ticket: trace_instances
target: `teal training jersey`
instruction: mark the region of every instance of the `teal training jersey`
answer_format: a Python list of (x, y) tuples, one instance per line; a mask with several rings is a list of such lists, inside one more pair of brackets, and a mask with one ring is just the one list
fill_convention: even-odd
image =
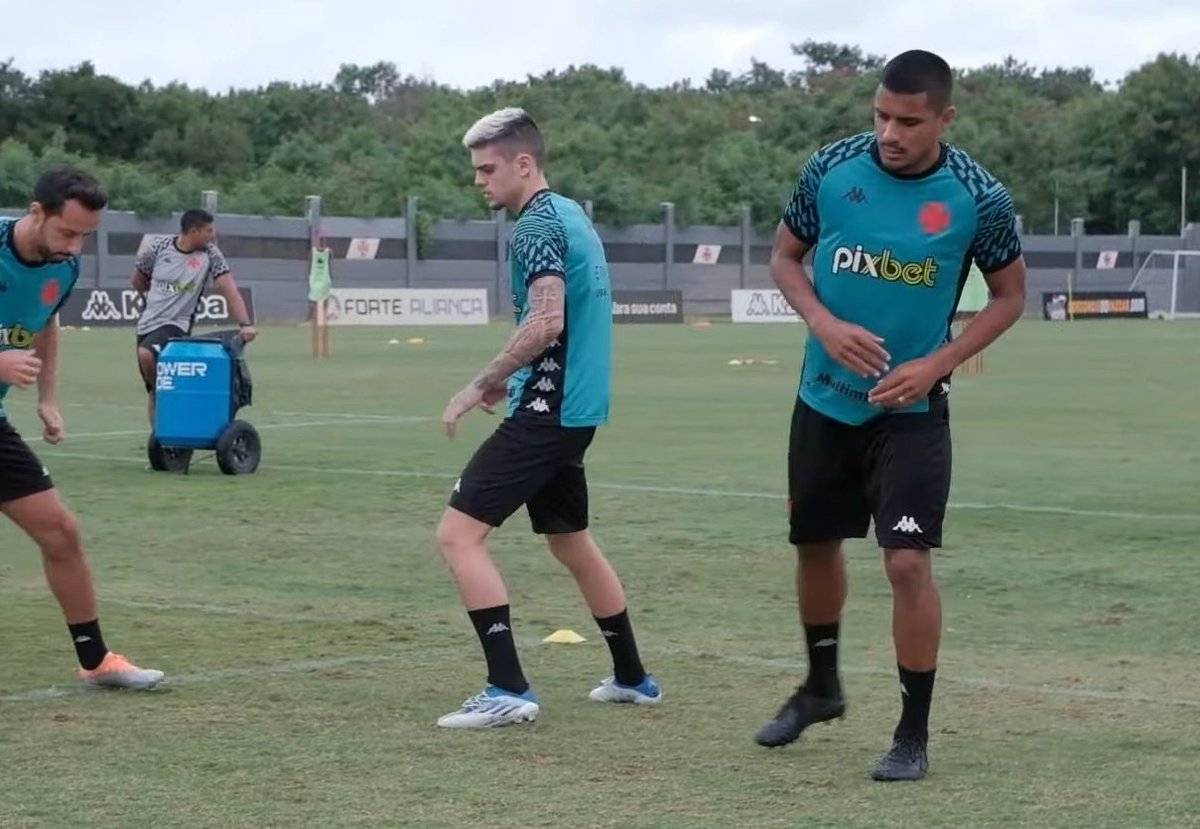
[[(1004, 187), (961, 149), (944, 144), (936, 166), (919, 175), (904, 177), (885, 170), (880, 161), (873, 132), (834, 142), (809, 157), (782, 219), (796, 237), (814, 247), (811, 264), (815, 292), (822, 303), (838, 319), (860, 325), (883, 339), (893, 366), (929, 355), (948, 341), (950, 324), (973, 260), (986, 275), (1006, 267), (1021, 256), (1012, 201)], [(827, 416), (851, 425), (863, 424), (883, 411), (866, 400), (877, 380), (863, 378), (833, 361), (810, 331), (798, 394), (808, 406)], [(927, 398), (902, 411), (928, 411)]]
[[(80, 263), (76, 257), (62, 262), (30, 263), (23, 261), (16, 250), (13, 235), (16, 219), (0, 219), (0, 351), (31, 348), (34, 337), (58, 311), (69, 295), (78, 277)], [(0, 420), (7, 418), (3, 409), (3, 400), (8, 391), (9, 385), (0, 382)]]
[(528, 286), (537, 278), (550, 275), (565, 281), (565, 324), (561, 335), (529, 365), (516, 372), (508, 381), (508, 418), (541, 421), (568, 427), (599, 426), (608, 420), (610, 394), (612, 315), (610, 280), (602, 243), (582, 208), (573, 201), (545, 189), (534, 195), (523, 209), (514, 225), (510, 250), (510, 271), (516, 322), (520, 325), (529, 311)]

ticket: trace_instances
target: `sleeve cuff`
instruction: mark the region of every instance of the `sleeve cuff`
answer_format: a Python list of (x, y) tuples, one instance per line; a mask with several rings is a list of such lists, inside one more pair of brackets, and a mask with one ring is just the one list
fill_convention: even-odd
[(1004, 269), (1019, 259), (1023, 256), (1023, 250), (1018, 250), (1015, 254), (1004, 260), (999, 264), (993, 265), (986, 268), (980, 265), (981, 272), (985, 275), (990, 275)]
[(785, 220), (783, 223), (786, 228), (801, 242), (811, 247), (816, 247), (817, 239), (802, 233), (790, 223)]
[(526, 278), (525, 283), (527, 287), (530, 285), (536, 280), (542, 277), (551, 276), (557, 277), (565, 282), (566, 278), (565, 274), (561, 271), (553, 269), (544, 269), (530, 275)]

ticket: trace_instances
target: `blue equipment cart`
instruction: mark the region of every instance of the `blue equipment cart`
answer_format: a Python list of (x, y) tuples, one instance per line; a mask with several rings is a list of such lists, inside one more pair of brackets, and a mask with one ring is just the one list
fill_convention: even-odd
[(235, 418), (239, 409), (252, 403), (252, 384), (243, 354), (244, 344), (238, 331), (222, 331), (206, 336), (172, 339), (163, 349), (157, 361), (156, 404), (154, 430), (149, 439), (147, 450), (151, 468), (161, 471), (188, 471), (194, 449), (213, 449), (221, 472), (227, 474), (248, 474), (257, 470), (261, 457), (261, 441), (253, 425)]

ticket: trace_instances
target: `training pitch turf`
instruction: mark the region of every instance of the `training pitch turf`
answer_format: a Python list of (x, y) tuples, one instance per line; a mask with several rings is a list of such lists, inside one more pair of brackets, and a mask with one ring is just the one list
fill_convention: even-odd
[[(800, 326), (619, 327), (613, 417), (589, 452), (594, 531), (624, 579), (646, 662), (664, 685), (667, 702), (655, 711), (589, 704), (586, 692), (609, 671), (607, 652), (570, 581), (517, 514), (495, 537), (493, 550), (509, 583), (524, 663), (544, 706), (537, 725), (483, 733), (445, 733), (433, 721), (482, 686), (480, 649), (432, 543), (433, 530), (456, 473), (495, 421), (474, 413), (454, 443), (437, 431), (442, 405), (499, 347), (509, 328), (333, 331), (333, 360), (313, 364), (304, 328), (268, 328), (249, 351), (257, 404), (243, 416), (261, 428), (265, 457), (258, 475), (230, 479), (205, 461), (188, 477), (145, 472), (143, 398), (129, 331), (65, 331), (60, 385), (70, 437), (61, 448), (34, 443), (83, 523), (110, 645), (170, 677), (154, 694), (78, 692), (69, 640), (31, 544), (6, 522), (0, 529), (0, 758), (0, 826), (253, 825), (574, 826), (1190, 826), (1200, 819), (1200, 489), (1200, 326), (1177, 322), (1027, 322), (987, 353), (985, 375), (958, 379), (952, 399), (956, 472), (944, 549), (936, 557), (946, 623), (932, 725), (932, 777), (917, 785), (870, 783), (865, 772), (888, 739), (899, 706), (889, 631), (890, 595), (875, 549), (861, 541), (848, 546), (852, 583), (841, 648), (850, 711), (840, 724), (816, 727), (788, 749), (761, 750), (751, 737), (797, 682), (803, 657), (784, 516), (784, 447), (803, 340)], [(8, 407), (18, 429), (35, 438), (32, 392), (11, 392)], [(577, 646), (539, 644), (555, 628), (573, 628), (589, 640)]]

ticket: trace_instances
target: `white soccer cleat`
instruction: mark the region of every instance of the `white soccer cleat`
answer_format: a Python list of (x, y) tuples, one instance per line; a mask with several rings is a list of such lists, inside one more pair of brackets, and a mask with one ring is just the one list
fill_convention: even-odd
[(530, 688), (520, 696), (490, 684), (479, 694), (465, 700), (461, 708), (439, 718), (436, 725), (445, 728), (474, 729), (493, 728), (535, 721), (540, 710), (536, 696)]
[(589, 699), (594, 702), (611, 703), (620, 703), (652, 706), (660, 704), (663, 698), (663, 692), (657, 681), (648, 673), (638, 686), (625, 686), (617, 683), (614, 677), (609, 677), (603, 680), (600, 685), (590, 692)]
[(164, 672), (157, 670), (140, 668), (121, 655), (109, 651), (99, 666), (92, 670), (80, 669), (78, 675), (84, 684), (93, 687), (121, 688), (135, 690), (148, 690), (153, 688), (164, 678)]

